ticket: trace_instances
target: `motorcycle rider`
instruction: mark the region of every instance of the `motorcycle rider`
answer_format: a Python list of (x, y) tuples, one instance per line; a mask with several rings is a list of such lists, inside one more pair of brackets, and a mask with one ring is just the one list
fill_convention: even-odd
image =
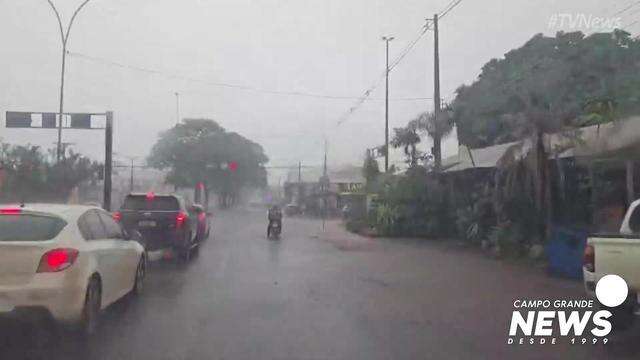
[(282, 212), (279, 206), (278, 205), (274, 205), (269, 209), (268, 214), (268, 218), (269, 222), (267, 230), (267, 234), (269, 237), (271, 229), (271, 228), (273, 224), (278, 224), (280, 228), (281, 231), (282, 229)]

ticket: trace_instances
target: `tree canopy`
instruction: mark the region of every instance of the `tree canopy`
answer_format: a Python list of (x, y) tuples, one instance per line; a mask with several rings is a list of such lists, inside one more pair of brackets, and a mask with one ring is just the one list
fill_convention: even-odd
[(531, 135), (533, 128), (542, 132), (554, 132), (566, 127), (574, 127), (610, 121), (617, 117), (640, 112), (640, 61), (640, 40), (631, 38), (629, 33), (619, 30), (610, 33), (598, 33), (586, 36), (581, 32), (557, 33), (555, 37), (546, 37), (541, 34), (535, 36), (521, 47), (508, 52), (502, 59), (494, 59), (485, 64), (479, 77), (472, 85), (458, 87), (457, 96), (452, 105), (460, 142), (473, 147), (481, 147), (515, 140)]
[[(234, 132), (228, 132), (215, 121), (207, 119), (185, 119), (182, 123), (162, 133), (154, 146), (148, 159), (149, 165), (159, 169), (168, 169), (167, 182), (182, 187), (194, 187), (201, 182), (205, 186), (206, 193), (211, 190), (218, 194), (223, 204), (227, 205), (235, 199), (243, 187), (264, 187), (267, 183), (267, 174), (264, 165), (269, 160), (260, 145)], [(236, 163), (237, 169), (230, 165)]]
[(86, 181), (95, 181), (102, 169), (101, 164), (70, 150), (64, 152), (61, 161), (55, 161), (55, 150), (44, 151), (38, 146), (29, 145), (23, 146), (0, 143), (0, 201), (7, 202), (30, 201), (39, 201), (66, 202), (73, 188)]

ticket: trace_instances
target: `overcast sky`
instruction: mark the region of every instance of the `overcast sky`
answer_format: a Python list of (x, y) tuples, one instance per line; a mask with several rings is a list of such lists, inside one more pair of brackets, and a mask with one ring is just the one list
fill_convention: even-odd
[[(394, 35), (390, 53), (392, 59), (417, 35), (427, 18), (442, 10), (451, 0), (91, 0), (76, 20), (69, 41), (69, 51), (91, 57), (68, 56), (65, 101), (66, 112), (98, 112), (112, 109), (115, 113), (115, 152), (144, 159), (160, 132), (176, 124), (176, 92), (180, 93), (180, 116), (213, 118), (230, 131), (235, 131), (263, 145), (273, 165), (321, 164), (324, 135), (328, 139), (331, 164), (361, 163), (364, 149), (384, 143), (384, 83), (341, 127), (335, 124), (357, 100), (302, 97), (216, 86), (211, 83), (235, 84), (267, 91), (301, 92), (333, 96), (358, 97), (377, 80), (384, 69), (384, 45), (381, 35)], [(635, 8), (616, 15), (634, 0), (464, 0), (440, 22), (442, 97), (450, 101), (457, 86), (473, 82), (485, 62), (523, 44), (536, 33), (554, 34), (558, 30), (572, 31), (570, 27), (548, 26), (553, 14), (582, 14), (600, 17), (622, 17), (622, 25), (632, 24), (640, 15)], [(57, 22), (46, 0), (0, 0), (0, 124), (4, 125), (5, 111), (58, 111), (58, 95), (61, 45)], [(391, 74), (390, 93), (392, 99), (433, 97), (433, 32), (428, 32)], [(433, 100), (393, 100), (390, 107), (390, 128), (402, 126), (420, 112), (433, 107)], [(0, 136), (4, 141), (54, 146), (56, 130), (9, 130), (1, 127)], [(64, 140), (75, 143), (76, 148), (97, 158), (104, 156), (102, 133), (72, 130), (64, 133)], [(54, 0), (66, 23), (80, 0)], [(457, 144), (454, 136), (445, 143), (445, 156), (455, 153)], [(153, 74), (132, 68), (154, 69), (164, 74)], [(640, 25), (634, 23), (629, 29), (634, 34)], [(399, 161), (402, 155), (395, 153), (393, 161)]]

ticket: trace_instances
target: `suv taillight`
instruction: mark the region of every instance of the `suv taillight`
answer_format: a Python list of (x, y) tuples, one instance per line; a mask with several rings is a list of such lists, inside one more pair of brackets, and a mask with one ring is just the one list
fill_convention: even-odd
[(57, 272), (61, 271), (69, 267), (74, 263), (78, 256), (79, 251), (75, 249), (65, 248), (61, 248), (57, 249), (54, 249), (47, 252), (42, 256), (37, 270), (38, 273)]
[(176, 228), (182, 228), (187, 219), (188, 218), (186, 213), (182, 212), (179, 212), (176, 216)]
[(583, 265), (586, 270), (590, 272), (594, 272), (595, 270), (595, 251), (593, 246), (588, 244), (585, 248), (583, 256)]
[(122, 213), (119, 211), (117, 211), (112, 214), (113, 221), (120, 222), (122, 218)]

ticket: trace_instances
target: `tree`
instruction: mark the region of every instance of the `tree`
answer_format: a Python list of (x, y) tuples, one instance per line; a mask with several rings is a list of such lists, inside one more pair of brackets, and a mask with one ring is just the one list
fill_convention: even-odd
[(391, 145), (395, 148), (402, 148), (407, 159), (406, 161), (410, 168), (418, 166), (418, 161), (421, 156), (421, 152), (417, 150), (417, 145), (421, 140), (420, 136), (418, 133), (418, 127), (416, 122), (410, 122), (407, 126), (400, 128), (394, 128), (394, 136), (391, 141)]
[[(182, 123), (162, 133), (153, 148), (147, 160), (150, 166), (160, 169), (168, 169), (167, 182), (180, 187), (195, 187), (201, 183), (204, 187), (204, 193), (207, 198), (210, 191), (214, 191), (220, 199), (220, 205), (224, 207), (232, 205), (237, 199), (241, 189), (245, 187), (265, 187), (267, 183), (267, 174), (264, 165), (269, 160), (260, 145), (236, 133), (227, 131), (213, 120), (205, 119), (185, 119)], [(235, 169), (228, 164), (238, 165)]]
[(454, 123), (451, 114), (451, 109), (448, 107), (441, 111), (441, 113), (437, 120), (432, 112), (424, 112), (419, 114), (404, 127), (394, 129), (395, 134), (390, 144), (395, 148), (403, 148), (403, 150), (410, 168), (414, 168), (419, 166), (419, 160), (426, 160), (425, 154), (417, 149), (417, 145), (422, 141), (420, 133), (426, 133), (430, 138), (435, 139), (435, 134), (440, 133), (440, 139), (445, 138), (452, 133)]
[[(454, 122), (453, 123), (452, 112), (450, 106), (446, 106), (440, 113), (436, 120), (435, 114), (431, 112), (424, 112), (420, 114), (413, 120), (409, 123), (415, 123), (415, 127), (419, 130), (427, 133), (430, 138), (435, 142), (436, 138), (440, 141), (450, 135), (453, 130)], [(441, 162), (441, 158), (435, 162), (438, 164)], [(436, 137), (437, 133), (441, 136)]]
[(524, 139), (528, 139), (532, 146), (527, 163), (533, 179), (533, 202), (541, 215), (545, 234), (549, 234), (553, 206), (552, 201), (549, 156), (543, 142), (545, 135), (563, 130), (612, 121), (622, 116), (640, 112), (638, 101), (640, 80), (637, 62), (640, 51), (640, 40), (630, 38), (628, 32), (617, 30), (611, 33), (594, 34), (587, 37), (581, 32), (557, 33), (555, 37), (535, 36), (520, 48), (508, 52), (503, 59), (494, 59), (485, 64), (477, 81), (470, 85), (459, 87), (453, 107), (460, 142), (471, 147), (479, 147)]
[(4, 177), (0, 191), (0, 201), (41, 201), (66, 202), (72, 190), (83, 182), (95, 180), (101, 168), (100, 164), (70, 150), (64, 152), (60, 162), (55, 161), (55, 149), (50, 149), (48, 155), (40, 147), (31, 145), (19, 146), (2, 143), (0, 147), (0, 161)]
[(370, 186), (380, 174), (379, 165), (377, 161), (370, 150), (365, 153), (365, 157), (362, 170), (362, 174), (366, 181), (367, 187), (371, 187)]
[[(640, 40), (633, 38), (626, 31), (616, 30), (610, 33), (596, 33), (587, 37), (581, 32), (557, 33), (555, 37), (546, 37), (541, 34), (535, 36), (521, 47), (508, 52), (502, 59), (493, 59), (483, 66), (481, 74), (473, 84), (458, 88), (456, 98), (452, 105), (454, 118), (461, 143), (471, 147), (481, 147), (518, 140), (527, 137), (532, 127), (543, 126), (545, 132), (609, 121), (615, 118), (640, 112), (640, 73), (638, 69), (637, 60), (640, 55)], [(523, 115), (531, 110), (531, 106), (554, 114), (535, 125), (528, 124), (532, 119)]]

